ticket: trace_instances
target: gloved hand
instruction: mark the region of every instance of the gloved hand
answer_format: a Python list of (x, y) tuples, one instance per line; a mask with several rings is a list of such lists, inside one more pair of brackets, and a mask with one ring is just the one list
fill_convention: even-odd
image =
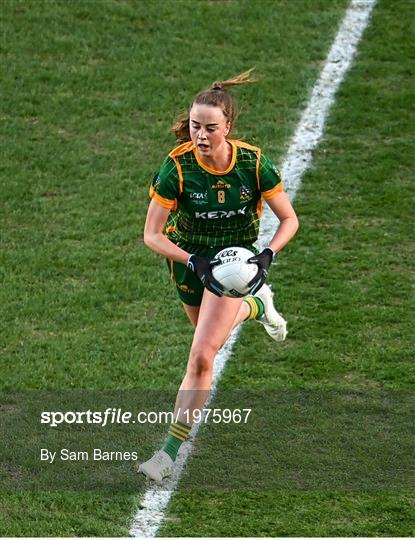
[(223, 296), (224, 289), (222, 285), (213, 277), (212, 270), (213, 267), (220, 263), (220, 259), (214, 259), (210, 260), (205, 257), (201, 257), (193, 254), (189, 258), (187, 263), (187, 267), (191, 269), (199, 278), (202, 282), (205, 288), (214, 294), (219, 297)]
[(265, 248), (261, 253), (247, 260), (248, 263), (254, 263), (258, 265), (258, 271), (256, 275), (248, 284), (250, 288), (250, 294), (254, 295), (262, 286), (266, 279), (268, 274), (268, 270), (270, 266), (274, 256), (274, 252), (269, 248)]

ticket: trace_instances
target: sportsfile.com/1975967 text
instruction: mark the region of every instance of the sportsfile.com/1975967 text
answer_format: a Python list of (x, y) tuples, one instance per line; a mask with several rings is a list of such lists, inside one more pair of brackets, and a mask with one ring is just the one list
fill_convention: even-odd
[(182, 418), (188, 423), (208, 422), (230, 424), (228, 423), (246, 424), (252, 410), (251, 408), (232, 409), (228, 408), (210, 408), (196, 409), (192, 411), (188, 409), (179, 409), (175, 412), (169, 411), (140, 411), (135, 414), (130, 411), (123, 411), (121, 408), (109, 407), (103, 411), (93, 411), (89, 409), (85, 411), (42, 411), (40, 415), (40, 423), (53, 427), (63, 424), (90, 424), (99, 425), (102, 427), (113, 424), (170, 424)]

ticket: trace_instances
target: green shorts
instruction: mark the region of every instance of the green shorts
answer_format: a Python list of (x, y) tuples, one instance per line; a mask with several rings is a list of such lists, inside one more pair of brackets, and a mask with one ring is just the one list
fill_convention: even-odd
[[(200, 306), (204, 290), (204, 286), (196, 274), (185, 265), (171, 260), (167, 258), (167, 262), (171, 277), (176, 287), (179, 296), (182, 302), (191, 306)], [(184, 249), (190, 253), (205, 257), (211, 259), (221, 250), (230, 246), (215, 247), (185, 246), (179, 245)], [(241, 245), (256, 254), (259, 253), (257, 249), (251, 245)]]

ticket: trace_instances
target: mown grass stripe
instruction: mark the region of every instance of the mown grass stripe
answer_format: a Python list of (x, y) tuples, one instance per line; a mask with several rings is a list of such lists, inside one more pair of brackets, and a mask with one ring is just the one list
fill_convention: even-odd
[[(309, 102), (301, 117), (283, 163), (282, 169), (290, 199), (293, 200), (300, 186), (302, 177), (312, 161), (312, 153), (320, 141), (328, 113), (335, 100), (335, 94), (345, 75), (350, 67), (359, 42), (368, 22), (376, 0), (352, 0), (347, 10), (325, 62), (319, 78), (314, 86)], [(135, 537), (154, 537), (163, 520), (168, 503), (177, 486), (184, 466), (192, 451), (192, 440), (197, 434), (199, 425), (194, 426), (190, 433), (190, 439), (182, 445), (182, 450), (177, 459), (173, 476), (161, 486), (151, 486), (145, 493), (140, 506), (133, 518), (129, 533)], [(212, 388), (207, 404), (214, 398), (219, 380), (232, 351), (241, 327), (237, 327), (215, 360)], [(262, 220), (258, 244), (261, 248), (268, 243), (278, 222), (266, 205)]]

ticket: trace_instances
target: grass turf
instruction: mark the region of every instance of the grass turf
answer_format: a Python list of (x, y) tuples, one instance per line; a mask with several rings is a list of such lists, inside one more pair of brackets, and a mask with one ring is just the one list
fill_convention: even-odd
[[(2, 55), (7, 71), (3, 81), (2, 132), (4, 143), (2, 206), (2, 356), (0, 362), (1, 390), (54, 389), (162, 388), (178, 386), (192, 335), (161, 262), (144, 248), (141, 239), (150, 177), (173, 142), (167, 133), (175, 112), (186, 106), (192, 95), (215, 79), (229, 76), (256, 64), (261, 84), (238, 91), (243, 112), (238, 132), (277, 158), (283, 151), (336, 30), (346, 1), (305, 1), (301, 10), (292, 2), (225, 2), (149, 2), (143, 10), (138, 3), (105, 1), (100, 4), (62, 1), (26, 2), (12, 0), (2, 4)], [(409, 39), (402, 50), (390, 45), (405, 36), (410, 6), (402, 1), (399, 11), (380, 3), (361, 54), (332, 117), (327, 143), (318, 151), (316, 169), (308, 174), (296, 205), (302, 224), (301, 234), (282, 254), (278, 272), (280, 301), (290, 321), (290, 340), (279, 349), (278, 362), (272, 356), (273, 346), (256, 325), (247, 325), (221, 387), (405, 388), (413, 381), (406, 338), (409, 322), (407, 274), (408, 265), (406, 215), (410, 146), (408, 105), (414, 101), (410, 94)], [(221, 495), (184, 492), (175, 499), (163, 534), (283, 534), (285, 529), (297, 535), (321, 522), (320, 531), (344, 531), (354, 515), (353, 528), (360, 535), (370, 531), (406, 534), (411, 498), (404, 494), (364, 495), (330, 494), (285, 494), (285, 503), (275, 504), (276, 493)], [(2, 535), (124, 535), (136, 500), (130, 495), (107, 496), (81, 492), (1, 492)], [(362, 95), (373, 100), (373, 111), (362, 104)], [(255, 354), (264, 350), (262, 362)]]
[[(302, 224), (298, 236), (285, 250), (270, 277), (279, 294), (279, 304), (290, 322), (289, 340), (278, 348), (253, 326), (246, 326), (218, 389), (222, 394), (232, 388), (276, 389), (304, 388), (319, 392), (335, 389), (359, 389), (367, 396), (385, 388), (392, 396), (406, 388), (413, 403), (414, 382), (412, 317), (414, 301), (410, 274), (415, 262), (411, 245), (412, 220), (411, 175), (414, 146), (415, 94), (410, 82), (414, 72), (409, 61), (415, 51), (410, 37), (412, 2), (380, 3), (375, 9), (373, 20), (362, 41), (355, 64), (338, 94), (336, 104), (329, 118), (325, 139), (316, 153), (313, 168), (306, 175), (295, 205)], [(414, 536), (413, 468), (406, 471), (411, 487), (375, 489), (266, 489), (250, 491), (249, 486), (255, 483), (256, 440), (233, 452), (243, 453), (246, 462), (244, 480), (248, 488), (232, 489), (235, 480), (228, 478), (229, 489), (203, 493), (203, 487), (179, 491), (171, 503), (169, 515), (159, 535), (328, 536)], [(227, 453), (217, 448), (217, 461), (229, 460), (228, 472), (232, 474), (232, 449)], [(208, 462), (211, 454), (204, 455), (204, 447), (201, 443), (196, 452), (199, 467)], [(266, 424), (260, 438), (274, 437), (278, 447), (278, 430), (269, 432)], [(413, 440), (413, 430), (409, 422), (406, 433)], [(273, 465), (263, 469), (264, 482)], [(396, 460), (393, 467), (404, 467), (406, 463)], [(273, 414), (278, 418), (278, 406)]]

